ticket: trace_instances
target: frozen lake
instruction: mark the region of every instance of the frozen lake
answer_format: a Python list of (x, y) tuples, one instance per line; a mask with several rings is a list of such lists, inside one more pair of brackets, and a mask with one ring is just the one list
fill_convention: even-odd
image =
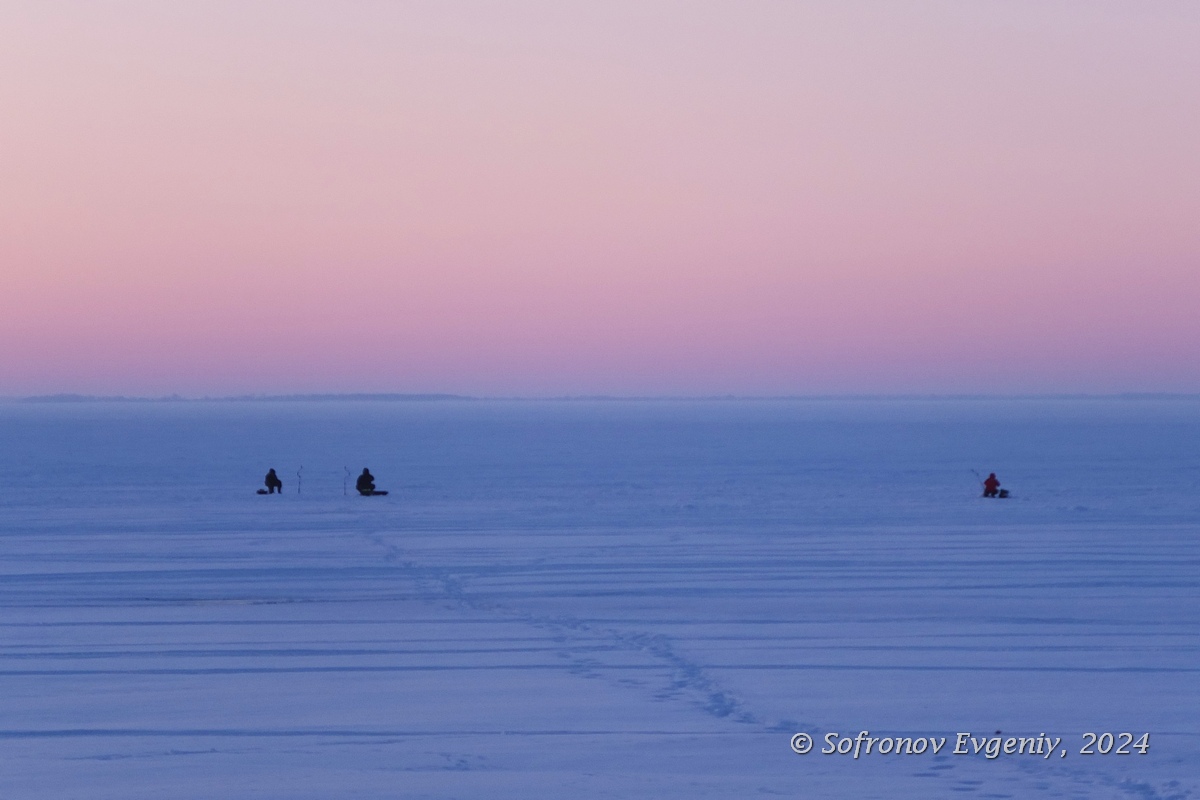
[[(1003, 401), (118, 403), (0, 404), (0, 798), (536, 798), (957, 797), (1186, 798), (1200, 793), (1200, 399)], [(939, 754), (822, 755), (826, 734), (949, 739)], [(952, 753), (957, 732), (989, 737), (1062, 740), (1051, 755)], [(1149, 734), (1148, 753), (1081, 755), (1085, 732)], [(996, 471), (1013, 498), (982, 500), (973, 470)], [(352, 476), (367, 465), (389, 497), (354, 497)], [(269, 466), (285, 481), (283, 496), (255, 496)], [(813, 752), (797, 756), (788, 743), (800, 731), (817, 737)]]

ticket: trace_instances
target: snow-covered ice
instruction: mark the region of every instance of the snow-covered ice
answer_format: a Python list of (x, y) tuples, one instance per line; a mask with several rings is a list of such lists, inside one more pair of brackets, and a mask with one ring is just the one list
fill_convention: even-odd
[[(732, 402), (282, 402), (2, 404), (0, 420), (0, 798), (293, 798), (1200, 797), (1200, 400), (830, 400)], [(824, 734), (951, 738), (940, 755), (821, 756)], [(1067, 757), (950, 755), (956, 733), (1062, 737)], [(1149, 754), (1079, 755), (1084, 731), (1150, 733)], [(996, 471), (1013, 498), (983, 501), (971, 469)], [(354, 497), (353, 476), (367, 465), (388, 498)], [(269, 466), (285, 480), (283, 496), (255, 496)], [(817, 749), (801, 757), (788, 747), (793, 732), (816, 734)]]

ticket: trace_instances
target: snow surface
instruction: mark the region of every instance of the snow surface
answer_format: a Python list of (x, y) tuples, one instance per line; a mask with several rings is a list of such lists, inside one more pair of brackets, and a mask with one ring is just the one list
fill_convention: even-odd
[[(1134, 399), (1013, 401), (130, 403), (0, 405), (0, 798), (659, 798), (1200, 797), (1200, 400)], [(885, 735), (951, 737), (942, 754), (849, 757), (791, 753), (791, 734)], [(956, 732), (992, 735), (1063, 737), (1066, 757), (949, 755)], [(1083, 731), (1151, 733), (1149, 754), (1079, 756)], [(972, 470), (997, 471), (1012, 499), (982, 500)], [(388, 498), (353, 497), (353, 475), (368, 465)], [(255, 496), (269, 466), (285, 480), (283, 496)]]

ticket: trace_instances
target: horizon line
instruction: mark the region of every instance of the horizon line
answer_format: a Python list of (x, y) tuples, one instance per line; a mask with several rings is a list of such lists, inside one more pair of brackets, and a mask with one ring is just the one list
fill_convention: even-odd
[(995, 393), (839, 393), (762, 395), (752, 394), (742, 395), (729, 393), (705, 395), (627, 395), (605, 394), (555, 395), (468, 395), (449, 393), (380, 393), (350, 392), (339, 393), (251, 394), (206, 396), (185, 396), (177, 394), (154, 396), (100, 395), (70, 393), (0, 397), (0, 402), (42, 404), (129, 403), (231, 403), (282, 402), (469, 402), (499, 401), (518, 402), (659, 402), (680, 401), (703, 402), (737, 402), (860, 400), (1166, 400), (1200, 399), (1200, 392), (1031, 393), (1004, 394)]

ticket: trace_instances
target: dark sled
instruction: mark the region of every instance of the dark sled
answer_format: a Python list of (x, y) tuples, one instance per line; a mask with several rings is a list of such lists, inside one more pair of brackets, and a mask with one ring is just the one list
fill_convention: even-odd
[(255, 494), (262, 495), (266, 495), (270, 493), (265, 489), (258, 489)]
[(384, 490), (373, 490), (369, 492), (358, 492), (363, 496), (384, 496), (388, 495), (388, 491)]
[(983, 497), (988, 498), (1005, 499), (1010, 497), (1009, 490), (1005, 489), (1000, 489), (996, 495), (990, 495), (984, 494)]

